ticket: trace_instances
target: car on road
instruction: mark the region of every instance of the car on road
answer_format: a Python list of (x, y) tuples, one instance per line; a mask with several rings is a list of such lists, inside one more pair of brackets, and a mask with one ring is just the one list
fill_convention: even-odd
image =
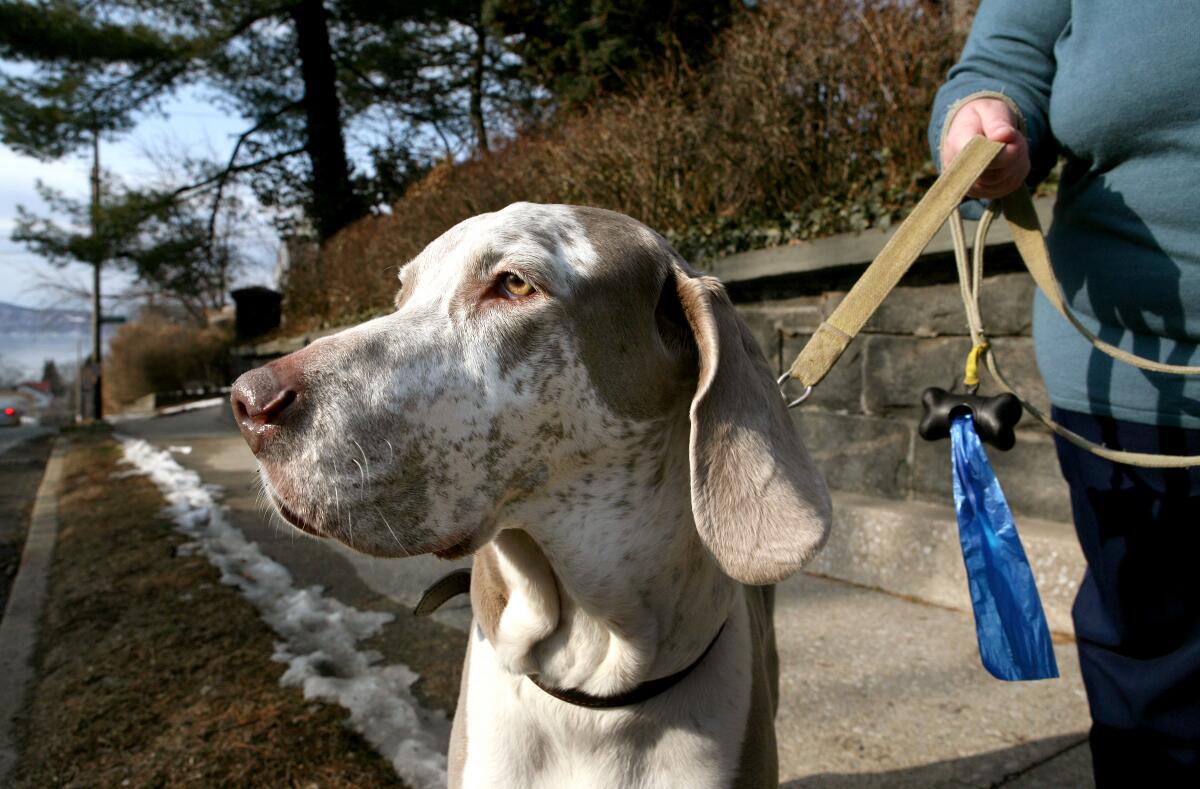
[(0, 427), (9, 426), (19, 426), (21, 423), (21, 413), (19, 409), (16, 405), (9, 403), (4, 403), (0, 405)]

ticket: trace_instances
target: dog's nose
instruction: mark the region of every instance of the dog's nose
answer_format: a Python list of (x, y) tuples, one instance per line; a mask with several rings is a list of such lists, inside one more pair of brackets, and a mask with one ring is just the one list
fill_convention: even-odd
[(290, 406), (295, 402), (302, 389), (300, 379), (294, 372), (292, 365), (281, 364), (277, 361), (250, 371), (239, 377), (232, 386), (231, 401), (236, 421), (252, 452), (258, 455), (272, 431), (271, 428), (280, 424)]

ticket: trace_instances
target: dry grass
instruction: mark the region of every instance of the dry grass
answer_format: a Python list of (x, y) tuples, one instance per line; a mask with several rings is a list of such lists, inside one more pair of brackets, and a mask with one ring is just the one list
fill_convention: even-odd
[(741, 15), (719, 41), (712, 64), (698, 73), (668, 62), (658, 73), (538, 130), (529, 131), (486, 159), (438, 166), (384, 216), (369, 217), (339, 233), (319, 253), (293, 267), (286, 286), (285, 319), (289, 331), (345, 321), (386, 309), (395, 288), (395, 270), (435, 237), (464, 218), (521, 200), (597, 205), (625, 212), (662, 231), (695, 262), (737, 251), (889, 223), (908, 210), (933, 176), (924, 134), (934, 92), (962, 44), (945, 3), (928, 0), (778, 0)]
[(39, 677), (27, 714), (26, 750), (13, 787), (249, 787), (392, 787), (400, 785), (389, 765), (341, 723), (341, 710), (305, 702), (298, 690), (279, 687), (280, 665), (269, 660), (274, 639), (248, 602), (218, 582), (217, 572), (201, 557), (176, 556), (176, 546), (184, 540), (159, 513), (165, 503), (151, 483), (142, 477), (114, 479), (119, 449), (102, 433), (77, 434), (67, 459), (59, 512), (61, 523), (39, 661)]

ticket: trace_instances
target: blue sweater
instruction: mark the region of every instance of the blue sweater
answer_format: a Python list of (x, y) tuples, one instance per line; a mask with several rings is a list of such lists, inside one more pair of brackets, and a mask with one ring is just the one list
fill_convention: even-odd
[[(962, 56), (937, 95), (929, 134), (936, 162), (941, 131), (952, 105), (978, 91), (998, 91), (1013, 99), (1023, 115), (1033, 163), (1029, 184), (1042, 180), (1060, 153), (1066, 158), (1048, 241), (1055, 271), (1068, 302), (1083, 322), (1103, 340), (1145, 357), (1174, 364), (1200, 365), (1200, 1), (1167, 0), (983, 0)], [(1147, 373), (1095, 351), (1039, 293), (1034, 306), (1034, 335), (1039, 367), (1054, 403), (1063, 408), (1142, 423), (1200, 428), (1200, 377)]]

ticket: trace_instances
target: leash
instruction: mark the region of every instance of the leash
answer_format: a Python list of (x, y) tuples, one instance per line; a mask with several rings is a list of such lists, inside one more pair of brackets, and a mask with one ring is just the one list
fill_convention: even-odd
[(1200, 466), (1200, 456), (1163, 455), (1115, 450), (1092, 442), (1059, 425), (1015, 391), (1003, 375), (983, 327), (980, 304), (984, 246), (991, 223), (1002, 211), (1023, 263), (1046, 298), (1095, 348), (1119, 361), (1153, 372), (1187, 375), (1200, 375), (1200, 367), (1165, 364), (1132, 354), (1103, 341), (1081, 323), (1068, 306), (1052, 269), (1044, 235), (1027, 189), (1023, 186), (1000, 201), (991, 201), (977, 227), (970, 263), (966, 247), (965, 232), (958, 207), (970, 188), (1004, 146), (979, 136), (972, 139), (931, 187), (829, 317), (818, 328), (780, 382), (795, 378), (805, 387), (804, 395), (789, 403), (789, 408), (803, 401), (828, 372), (940, 228), (949, 219), (960, 287), (973, 345), (965, 366), (964, 383), (970, 388), (978, 385), (978, 368), (981, 361), (1002, 389), (1018, 398), (1023, 406), (1049, 429), (1076, 446), (1115, 463), (1154, 468), (1182, 468)]
[[(704, 651), (688, 666), (670, 675), (640, 683), (626, 692), (610, 696), (598, 696), (576, 689), (563, 689), (544, 684), (534, 675), (526, 675), (527, 679), (542, 691), (559, 700), (572, 705), (593, 709), (610, 709), (630, 706), (644, 702), (670, 689), (687, 677), (708, 655), (719, 639), (725, 627), (724, 622)], [(469, 593), (471, 568), (461, 568), (451, 572), (437, 580), (424, 591), (413, 611), (414, 615), (424, 617), (432, 615), (437, 609), (456, 596)]]

